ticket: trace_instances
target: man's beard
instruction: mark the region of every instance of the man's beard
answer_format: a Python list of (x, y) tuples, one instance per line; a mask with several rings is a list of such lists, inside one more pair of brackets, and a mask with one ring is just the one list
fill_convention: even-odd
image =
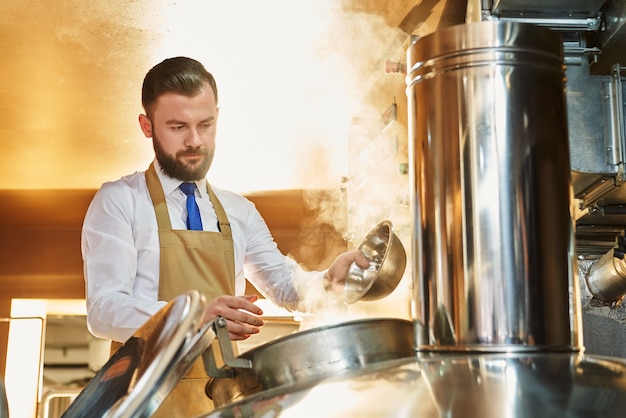
[[(168, 176), (185, 182), (192, 181), (196, 181), (205, 178), (212, 163), (214, 155), (214, 150), (198, 149), (178, 151), (175, 156), (171, 156), (164, 151), (160, 145), (158, 140), (153, 132), (153, 146), (156, 158), (163, 172)], [(203, 155), (204, 157), (194, 168), (190, 168), (177, 158), (179, 158), (186, 155)]]

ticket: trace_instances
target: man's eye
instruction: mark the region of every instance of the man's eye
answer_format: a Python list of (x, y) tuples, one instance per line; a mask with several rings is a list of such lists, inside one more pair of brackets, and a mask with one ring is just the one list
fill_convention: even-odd
[(180, 130), (184, 129), (185, 126), (183, 125), (173, 125), (172, 128), (174, 130)]

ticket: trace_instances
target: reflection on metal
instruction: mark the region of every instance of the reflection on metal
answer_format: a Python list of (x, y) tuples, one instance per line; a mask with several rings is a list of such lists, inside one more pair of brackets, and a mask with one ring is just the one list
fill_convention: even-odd
[(313, 410), (316, 416), (331, 417), (481, 417), (485, 418), (550, 417), (622, 417), (626, 407), (626, 362), (572, 353), (514, 353), (510, 354), (438, 355), (418, 359), (408, 358), (378, 363), (342, 376), (335, 376), (311, 383), (300, 383), (287, 388), (269, 390), (207, 413), (199, 418), (301, 417), (310, 416)]
[(554, 31), (532, 25), (501, 22), (479, 22), (444, 29), (416, 41), (408, 50), (407, 92), (409, 104), (410, 159), (414, 166), (411, 189), (415, 224), (413, 265), (416, 272), (414, 290), (418, 350), (462, 350), (495, 351), (578, 350), (583, 342), (579, 327), (581, 315), (576, 290), (579, 286), (574, 275), (573, 222), (570, 212), (570, 171), (561, 41)]
[(109, 360), (80, 393), (64, 414), (62, 418), (93, 417), (110, 417), (123, 418), (148, 417), (154, 413), (176, 384), (191, 367), (194, 361), (208, 348), (215, 337), (211, 327), (214, 321), (201, 325), (201, 321), (205, 302), (204, 298), (198, 291), (190, 291), (172, 300), (141, 327)]

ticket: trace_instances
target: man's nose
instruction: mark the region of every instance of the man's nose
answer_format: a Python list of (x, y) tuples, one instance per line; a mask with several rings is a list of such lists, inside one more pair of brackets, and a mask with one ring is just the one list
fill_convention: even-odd
[(190, 129), (188, 134), (185, 139), (185, 144), (183, 145), (190, 147), (196, 147), (202, 144), (202, 138), (198, 130), (196, 129)]

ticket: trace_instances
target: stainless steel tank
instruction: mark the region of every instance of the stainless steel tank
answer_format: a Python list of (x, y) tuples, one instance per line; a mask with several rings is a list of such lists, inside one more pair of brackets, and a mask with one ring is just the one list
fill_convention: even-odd
[(498, 22), (480, 22), (447, 28), (414, 42), (408, 49), (407, 80), (411, 187), (415, 226), (413, 264), (416, 275), (413, 298), (418, 350), (503, 351), (551, 350), (577, 351), (581, 348), (580, 314), (573, 242), (574, 225), (570, 210), (571, 187), (561, 39), (554, 31), (533, 25)]

